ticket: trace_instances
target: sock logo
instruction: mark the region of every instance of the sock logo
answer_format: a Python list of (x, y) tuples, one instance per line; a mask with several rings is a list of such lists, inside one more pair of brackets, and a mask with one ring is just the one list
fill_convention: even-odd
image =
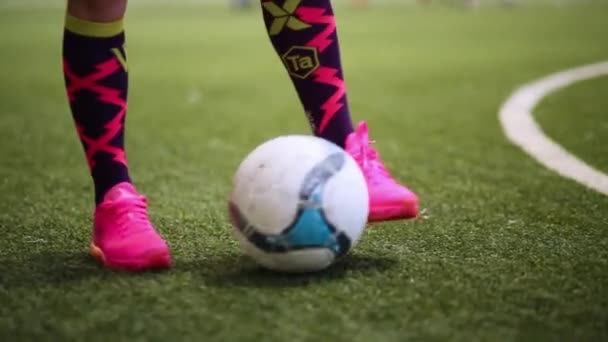
[(293, 46), (285, 53), (281, 57), (290, 75), (297, 78), (304, 79), (308, 78), (320, 65), (317, 49), (315, 47), (299, 46)]
[(262, 3), (262, 7), (274, 18), (268, 30), (270, 36), (278, 35), (285, 27), (295, 31), (303, 30), (312, 26), (302, 21), (294, 16), (294, 12), (302, 1), (303, 0), (285, 0), (283, 6), (281, 7), (271, 1), (266, 1)]

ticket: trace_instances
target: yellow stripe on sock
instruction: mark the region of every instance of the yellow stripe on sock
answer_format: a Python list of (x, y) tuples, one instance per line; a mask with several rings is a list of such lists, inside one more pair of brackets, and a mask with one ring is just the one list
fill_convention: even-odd
[(93, 22), (77, 18), (68, 14), (67, 13), (65, 20), (65, 28), (69, 31), (80, 35), (92, 37), (103, 38), (111, 37), (117, 35), (123, 31), (123, 20), (113, 21), (115, 22), (101, 23)]
[[(111, 50), (114, 55), (115, 55), (117, 59), (120, 63), (124, 70), (124, 71), (128, 72), (128, 67), (125, 55), (124, 56), (120, 49), (116, 48), (112, 48)], [(124, 46), (123, 49), (125, 49)]]

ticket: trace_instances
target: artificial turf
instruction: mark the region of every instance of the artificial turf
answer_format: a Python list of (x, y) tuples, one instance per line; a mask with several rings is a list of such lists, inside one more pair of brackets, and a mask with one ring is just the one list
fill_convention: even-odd
[[(424, 214), (414, 221), (384, 223), (369, 228), (358, 247), (342, 262), (321, 274), (293, 277), (264, 272), (243, 256), (231, 234), (225, 206), (232, 175), (241, 160), (256, 145), (277, 135), (308, 132), (306, 121), (288, 79), (266, 36), (258, 9), (247, 13), (191, 2), (179, 6), (135, 5), (126, 17), (131, 84), (127, 132), (128, 157), (136, 186), (149, 197), (151, 219), (173, 247), (175, 266), (171, 271), (134, 275), (104, 270), (87, 256), (93, 199), (87, 166), (70, 117), (61, 72), (60, 53), (63, 16), (61, 6), (0, 6), (0, 278), (0, 340), (167, 341), (171, 340), (242, 341), (401, 341), (405, 340), (502, 341), (596, 341), (608, 339), (608, 198), (548, 171), (506, 141), (497, 120), (498, 107), (518, 85), (556, 71), (603, 60), (608, 56), (608, 6), (600, 0), (588, 6), (485, 8), (470, 12), (458, 7), (377, 6), (366, 9), (338, 6), (336, 10), (353, 117), (369, 121), (372, 137), (393, 175), (420, 194)], [(605, 80), (595, 80), (552, 95), (536, 109), (550, 134), (606, 171), (605, 143), (578, 144), (589, 133), (606, 143), (606, 101), (599, 92), (607, 87)], [(581, 107), (589, 117), (578, 122)], [(561, 121), (572, 123), (563, 131)]]

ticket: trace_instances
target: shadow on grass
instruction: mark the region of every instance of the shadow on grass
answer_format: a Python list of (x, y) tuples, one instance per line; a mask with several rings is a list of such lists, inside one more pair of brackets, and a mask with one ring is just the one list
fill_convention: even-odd
[(226, 256), (207, 259), (199, 262), (194, 261), (186, 264), (175, 266), (183, 268), (201, 276), (207, 284), (224, 288), (229, 287), (252, 287), (257, 288), (296, 287), (339, 280), (348, 277), (365, 276), (370, 274), (386, 272), (397, 264), (397, 260), (384, 256), (374, 256), (353, 254), (347, 256), (327, 269), (319, 272), (300, 274), (290, 274), (274, 272), (263, 268), (257, 265), (250, 259), (244, 256)]
[(99, 265), (84, 251), (70, 251), (66, 252), (54, 251), (45, 251), (30, 255), (18, 255), (0, 260), (0, 287), (9, 289), (14, 288), (27, 288), (73, 284), (88, 280), (92, 278), (100, 278), (104, 277), (104, 273)]
[(59, 287), (75, 285), (93, 280), (106, 281), (116, 277), (139, 278), (170, 278), (181, 273), (189, 273), (207, 285), (225, 288), (234, 287), (267, 288), (302, 287), (315, 284), (330, 282), (350, 277), (363, 277), (388, 271), (396, 265), (397, 261), (386, 256), (358, 254), (348, 255), (324, 271), (304, 274), (289, 274), (273, 272), (258, 266), (249, 258), (239, 254), (207, 255), (201, 259), (182, 262), (179, 257), (174, 259), (175, 263), (172, 270), (144, 272), (137, 275), (119, 271), (106, 270), (84, 251), (44, 251), (30, 255), (16, 255), (0, 260), (0, 289)]

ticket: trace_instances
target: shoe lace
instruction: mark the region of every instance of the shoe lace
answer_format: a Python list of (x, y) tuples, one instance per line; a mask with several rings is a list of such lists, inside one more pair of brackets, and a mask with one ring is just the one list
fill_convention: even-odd
[(145, 197), (138, 197), (136, 198), (124, 199), (110, 207), (110, 210), (115, 219), (117, 227), (117, 232), (122, 236), (123, 236), (149, 230), (149, 220), (147, 212), (147, 203)]
[(374, 140), (369, 140), (368, 134), (356, 134), (355, 136), (357, 148), (350, 153), (360, 166), (367, 180), (372, 183), (377, 183), (384, 182), (388, 180), (392, 181), (392, 178), (384, 165), (380, 159), (379, 153), (373, 148)]

